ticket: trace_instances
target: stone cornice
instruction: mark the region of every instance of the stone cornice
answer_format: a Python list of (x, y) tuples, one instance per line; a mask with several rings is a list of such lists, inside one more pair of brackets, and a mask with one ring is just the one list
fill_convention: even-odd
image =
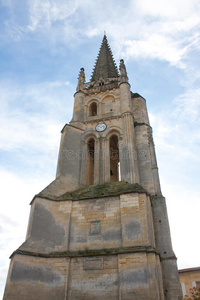
[(135, 247), (123, 247), (119, 248), (101, 249), (84, 250), (74, 251), (53, 252), (47, 253), (32, 252), (32, 251), (19, 250), (19, 249), (13, 252), (10, 257), (11, 259), (15, 254), (24, 255), (37, 257), (52, 258), (63, 258), (67, 257), (72, 258), (80, 257), (97, 256), (101, 256), (116, 255), (120, 254), (137, 253), (153, 253), (157, 255), (161, 254), (154, 248), (150, 246), (137, 246)]
[(134, 127), (139, 126), (144, 126), (144, 125), (150, 128), (152, 128), (150, 125), (144, 122), (139, 123), (141, 122), (134, 122)]
[(122, 194), (133, 193), (144, 193), (148, 195), (149, 195), (145, 189), (138, 184), (131, 184), (127, 182), (121, 181), (117, 182), (108, 182), (101, 185), (99, 185), (83, 186), (76, 190), (71, 192), (67, 192), (64, 194), (58, 197), (56, 197), (52, 195), (47, 195), (42, 193), (42, 192), (33, 198), (37, 197), (53, 201), (65, 201), (69, 200), (76, 201), (89, 199), (100, 198), (110, 197), (114, 196), (118, 196)]

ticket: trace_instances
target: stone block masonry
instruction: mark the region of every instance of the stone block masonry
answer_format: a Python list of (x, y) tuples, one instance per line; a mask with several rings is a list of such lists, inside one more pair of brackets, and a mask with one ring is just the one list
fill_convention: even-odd
[(74, 107), (72, 121), (63, 127), (57, 168), (56, 179), (32, 199), (26, 241), (12, 254), (5, 292), (3, 300), (103, 300), (181, 300), (182, 296), (175, 255), (172, 248), (165, 200), (161, 191), (154, 144), (145, 99), (137, 93), (131, 92), (124, 60), (120, 60), (119, 75), (106, 35), (103, 39), (90, 82), (86, 83), (84, 67), (80, 70), (76, 92), (74, 96)]
[(37, 197), (32, 204), (31, 216), (26, 241), (13, 255), (11, 262), (6, 290), (5, 291), (4, 300), (47, 299), (55, 299), (59, 300), (70, 299), (127, 299), (144, 299), (151, 292), (155, 299), (164, 299), (161, 287), (162, 280), (159, 256), (155, 249), (154, 232), (151, 222), (151, 209), (150, 197), (144, 193), (129, 193), (117, 196), (80, 200), (53, 201)]

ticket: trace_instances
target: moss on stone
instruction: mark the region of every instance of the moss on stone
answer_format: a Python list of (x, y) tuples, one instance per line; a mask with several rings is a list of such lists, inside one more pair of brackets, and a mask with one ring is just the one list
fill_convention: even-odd
[(134, 253), (142, 253), (140, 252), (149, 253), (155, 253), (159, 255), (159, 252), (154, 248), (150, 246), (136, 246), (134, 247), (125, 247), (119, 248), (99, 249), (94, 249), (90, 250), (88, 249), (76, 251), (68, 251), (58, 252), (44, 253), (40, 253), (28, 251), (18, 250), (14, 251), (10, 258), (11, 258), (16, 254), (33, 256), (38, 257), (54, 258), (67, 257), (75, 258), (76, 257), (81, 257), (100, 256), (115, 255), (119, 254)]
[(97, 185), (83, 186), (80, 188), (76, 190), (71, 192), (67, 192), (62, 195), (58, 197), (47, 195), (41, 193), (37, 196), (54, 200), (77, 200), (95, 198), (99, 198), (111, 196), (117, 196), (121, 194), (137, 192), (138, 193), (146, 193), (146, 190), (142, 188), (139, 184), (131, 184), (124, 181), (119, 181), (117, 182), (108, 182), (101, 185)]

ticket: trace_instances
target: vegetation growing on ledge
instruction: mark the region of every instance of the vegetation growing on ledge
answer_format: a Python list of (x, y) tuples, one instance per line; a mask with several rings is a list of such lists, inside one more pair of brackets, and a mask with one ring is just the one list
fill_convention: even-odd
[(139, 184), (131, 184), (124, 181), (119, 181), (117, 182), (108, 182), (101, 185), (97, 185), (83, 186), (80, 188), (72, 192), (67, 192), (62, 195), (58, 197), (53, 196), (45, 195), (41, 193), (37, 196), (54, 200), (78, 200), (82, 199), (99, 198), (111, 196), (117, 196), (121, 194), (137, 192), (138, 193), (146, 193), (146, 190), (142, 188)]
[(159, 253), (156, 249), (151, 247), (152, 246), (136, 246), (134, 247), (113, 248), (107, 249), (94, 249), (90, 250), (88, 249), (76, 251), (67, 251), (59, 252), (43, 253), (39, 253), (21, 250), (17, 249), (19, 250), (14, 251), (10, 258), (11, 258), (16, 254), (33, 256), (40, 257), (52, 258), (63, 257), (72, 257), (70, 258), (78, 257), (99, 256), (115, 255), (120, 254), (144, 252), (147, 253), (154, 253), (158, 255), (159, 255)]

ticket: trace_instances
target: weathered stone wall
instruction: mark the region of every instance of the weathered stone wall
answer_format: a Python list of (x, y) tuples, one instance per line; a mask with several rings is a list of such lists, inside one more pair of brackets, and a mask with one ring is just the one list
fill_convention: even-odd
[[(74, 96), (74, 109), (72, 121), (63, 127), (61, 140), (56, 179), (33, 199), (26, 241), (21, 246), (12, 256), (5, 293), (4, 300), (25, 300), (29, 299), (46, 300), (98, 300), (102, 299), (137, 300), (180, 300), (180, 286), (177, 274), (176, 259), (172, 250), (166, 206), (161, 193), (152, 132), (149, 122), (145, 99), (138, 94), (130, 92), (125, 66), (121, 60), (120, 65), (121, 76), (119, 78), (116, 69), (113, 74), (115, 78), (109, 77), (102, 81), (86, 83), (84, 73), (82, 78), (82, 82)], [(96, 198), (91, 193), (89, 198), (63, 198), (68, 193), (74, 191), (89, 183), (97, 185), (110, 182), (112, 178), (118, 179), (118, 164), (116, 168), (115, 177), (111, 177), (112, 172), (111, 167), (112, 156), (111, 143), (113, 135), (118, 143), (115, 148), (119, 156), (122, 182), (141, 187), (133, 190), (128, 194), (119, 193), (101, 194), (102, 198)], [(106, 128), (103, 132), (98, 132), (95, 127), (100, 123), (104, 123)], [(87, 160), (92, 154), (92, 168), (88, 167)], [(92, 146), (89, 152), (89, 143), (92, 138)], [(160, 196), (150, 201), (150, 196)], [(91, 110), (91, 103), (95, 109)], [(107, 54), (111, 55), (109, 48)], [(103, 61), (109, 61), (104, 57)]]
[(19, 249), (29, 251), (43, 253), (48, 253), (54, 251), (65, 251), (68, 247), (68, 242), (69, 228), (71, 208), (71, 201), (57, 202), (53, 201), (49, 201), (39, 198), (35, 198), (32, 204), (29, 223), (27, 234), (27, 239), (22, 245)]
[(165, 198), (161, 196), (156, 196), (152, 198), (152, 209), (154, 226), (155, 232), (156, 246), (160, 254), (161, 259), (161, 263), (163, 274), (163, 283), (165, 295), (165, 299), (168, 300), (173, 299), (175, 292), (178, 299), (182, 300), (182, 296), (180, 284), (178, 276), (178, 272), (176, 258), (172, 248), (171, 238), (169, 225)]
[(149, 127), (145, 124), (140, 124), (135, 127), (136, 139), (136, 145), (138, 157), (138, 163), (140, 178), (140, 183), (151, 195), (155, 195), (155, 184), (154, 180), (152, 167), (151, 156), (149, 145), (148, 128)]
[(133, 254), (127, 254), (87, 257), (67, 258), (49, 258), (25, 256), (16, 254), (13, 258), (10, 267), (8, 279), (4, 297), (4, 300), (56, 300), (98, 300), (107, 299), (118, 300), (116, 299), (127, 300), (131, 299), (138, 300), (155, 299), (160, 300), (164, 299), (162, 288), (162, 280), (158, 256), (152, 253), (135, 253)]
[(19, 248), (22, 250), (42, 253), (46, 253), (58, 251), (75, 251), (89, 249), (100, 249), (141, 246), (148, 246), (155, 247), (154, 230), (152, 221), (152, 217), (150, 199), (146, 194), (136, 193), (126, 194), (115, 197), (107, 197), (103, 198), (74, 201), (51, 201), (46, 199), (36, 198), (33, 202), (27, 236), (27, 241)]
[[(144, 193), (131, 193), (118, 196), (78, 200), (53, 201), (37, 197), (33, 200), (27, 235), (27, 239), (12, 257), (5, 293), (4, 300), (23, 300), (32, 299), (43, 300), (48, 299), (67, 300), (88, 300), (113, 299), (127, 300), (131, 299), (138, 300), (160, 300), (164, 299), (163, 281), (164, 281), (166, 300), (178, 300), (178, 279), (176, 275), (176, 266), (171, 258), (167, 257), (161, 263), (156, 247), (150, 197)], [(164, 250), (171, 251), (166, 242)], [(156, 213), (154, 213), (154, 221), (157, 222)], [(166, 230), (166, 239), (169, 234)], [(164, 231), (159, 233), (165, 235)], [(165, 215), (162, 222), (165, 222)]]
[(145, 300), (150, 299), (156, 299), (163, 300), (164, 296), (162, 286), (162, 279), (159, 261), (159, 259), (153, 254), (139, 253), (141, 254), (120, 255), (119, 259), (119, 263), (120, 289), (120, 294), (121, 298), (118, 299), (130, 300), (134, 299), (138, 300), (145, 299)]
[(117, 255), (115, 256), (109, 256), (89, 257), (72, 259), (70, 265), (70, 277), (68, 289), (68, 299), (73, 300), (81, 300), (114, 299), (112, 300), (118, 299), (119, 295), (119, 290), (118, 259)]
[(71, 175), (72, 179), (70, 181), (70, 177), (66, 182), (68, 184), (74, 184), (74, 186), (75, 190), (79, 183), (80, 161), (79, 157), (78, 156), (78, 151), (80, 151), (81, 147), (81, 135), (83, 134), (83, 130), (76, 128), (72, 126), (66, 126), (64, 130), (62, 135), (60, 148), (59, 155), (57, 170), (57, 177), (61, 175), (64, 176), (68, 175), (69, 176)]
[[(145, 99), (140, 96), (130, 92), (130, 87), (128, 83), (121, 83), (119, 88), (96, 93), (79, 92), (75, 94), (74, 111), (74, 115), (70, 125), (66, 125), (62, 131), (60, 149), (57, 172), (57, 179), (44, 190), (48, 194), (59, 195), (59, 191), (64, 192), (77, 189), (79, 186), (87, 184), (86, 176), (87, 154), (87, 144), (89, 138), (93, 138), (95, 142), (94, 175), (94, 184), (100, 184), (110, 181), (110, 164), (109, 141), (112, 134), (117, 135), (119, 143), (119, 152), (122, 180), (132, 183), (139, 183), (152, 195), (160, 193), (160, 186), (154, 146), (148, 116)], [(97, 115), (93, 116), (89, 116), (89, 107), (94, 101), (97, 106)], [(99, 133), (95, 129), (97, 124), (104, 123), (107, 127), (105, 131)]]
[(6, 287), (4, 295), (4, 300), (47, 300), (66, 300), (66, 289), (68, 281), (69, 263), (69, 259), (65, 258), (42, 258), (24, 255), (15, 255), (11, 261)]
[(133, 109), (134, 121), (140, 124), (143, 123), (150, 125), (148, 116), (146, 104), (146, 100), (138, 94), (139, 95), (134, 95), (133, 93), (132, 98), (132, 105)]

